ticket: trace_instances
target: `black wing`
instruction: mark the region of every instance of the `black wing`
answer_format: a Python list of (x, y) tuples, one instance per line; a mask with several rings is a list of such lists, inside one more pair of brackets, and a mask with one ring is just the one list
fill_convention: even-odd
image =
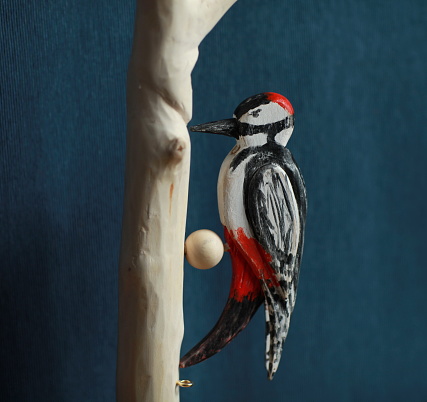
[(247, 217), (255, 238), (269, 255), (269, 263), (275, 274), (277, 281), (274, 285), (263, 280), (263, 289), (265, 296), (266, 320), (267, 327), (266, 350), (266, 366), (271, 380), (279, 365), (283, 344), (287, 336), (291, 314), (294, 308), (296, 298), (303, 239), (306, 206), (305, 202), (305, 187), (297, 167), (287, 171), (277, 164), (269, 164), (263, 166), (254, 173), (247, 186), (245, 209)]

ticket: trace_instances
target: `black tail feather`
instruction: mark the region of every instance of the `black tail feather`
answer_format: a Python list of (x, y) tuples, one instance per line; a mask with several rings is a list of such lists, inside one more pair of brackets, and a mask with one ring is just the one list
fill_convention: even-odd
[(205, 360), (222, 350), (236, 335), (246, 327), (264, 300), (262, 292), (254, 298), (244, 297), (242, 301), (238, 301), (234, 298), (230, 297), (218, 321), (212, 330), (196, 345), (186, 354), (181, 358), (180, 365), (181, 368), (189, 367)]

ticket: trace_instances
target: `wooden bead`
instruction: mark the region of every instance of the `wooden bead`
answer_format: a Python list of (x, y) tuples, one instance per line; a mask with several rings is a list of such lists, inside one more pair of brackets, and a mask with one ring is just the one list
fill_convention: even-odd
[(209, 230), (203, 229), (194, 232), (188, 236), (185, 242), (185, 253), (187, 261), (194, 267), (198, 269), (210, 269), (219, 263), (223, 256), (224, 252), (224, 246), (221, 239), (217, 234)]

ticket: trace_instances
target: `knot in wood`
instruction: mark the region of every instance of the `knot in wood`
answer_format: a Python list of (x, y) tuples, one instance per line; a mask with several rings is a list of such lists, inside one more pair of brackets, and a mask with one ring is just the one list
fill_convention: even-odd
[(168, 156), (171, 162), (178, 163), (182, 160), (185, 154), (185, 151), (187, 147), (186, 141), (183, 139), (177, 138), (169, 142), (170, 143), (168, 149)]

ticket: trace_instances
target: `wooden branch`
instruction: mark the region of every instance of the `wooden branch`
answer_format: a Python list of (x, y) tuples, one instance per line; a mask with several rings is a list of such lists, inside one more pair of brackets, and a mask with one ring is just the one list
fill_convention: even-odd
[(133, 49), (128, 72), (127, 96), (128, 118), (124, 207), (119, 275), (119, 320), (117, 378), (117, 401), (122, 402), (167, 402), (179, 400), (177, 381), (180, 348), (183, 334), (182, 291), (183, 275), (183, 259), (190, 158), (190, 143), (186, 126), (191, 117), (192, 104), (191, 73), (198, 56), (198, 47), (201, 41), (233, 3), (236, 0), (137, 0)]

